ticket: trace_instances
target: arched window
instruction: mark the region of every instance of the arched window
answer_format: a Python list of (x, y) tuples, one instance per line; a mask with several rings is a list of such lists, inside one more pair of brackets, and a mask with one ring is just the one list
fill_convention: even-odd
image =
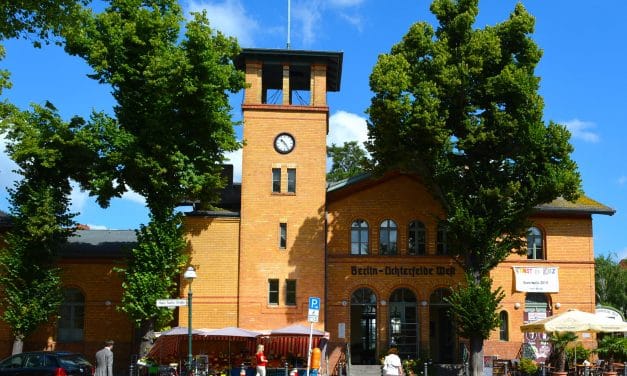
[(84, 340), (84, 321), (85, 299), (83, 294), (78, 288), (65, 288), (63, 291), (63, 302), (61, 303), (58, 324), (58, 342), (76, 342)]
[(396, 223), (392, 220), (387, 219), (382, 222), (380, 228), (380, 234), (379, 255), (397, 255), (397, 227)]
[(437, 255), (449, 255), (448, 232), (448, 226), (442, 222), (438, 224), (437, 235)]
[(409, 223), (408, 232), (408, 255), (426, 255), (426, 232), (425, 227), (423, 223), (419, 221), (413, 221)]
[(369, 232), (368, 223), (364, 220), (359, 219), (354, 221), (351, 226), (351, 255), (368, 255), (369, 253), (368, 245), (369, 241)]
[(508, 322), (508, 313), (504, 310), (500, 312), (499, 317), (500, 321), (499, 336), (500, 340), (504, 341), (508, 341), (509, 339)]
[(544, 259), (543, 234), (539, 228), (535, 227), (531, 227), (528, 231), (527, 236), (527, 255), (528, 259)]

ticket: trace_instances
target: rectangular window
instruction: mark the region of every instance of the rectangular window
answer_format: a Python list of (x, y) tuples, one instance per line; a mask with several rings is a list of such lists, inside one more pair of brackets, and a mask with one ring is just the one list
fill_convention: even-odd
[(282, 249), (286, 249), (287, 241), (287, 223), (280, 223), (279, 234), (279, 248)]
[(285, 304), (289, 306), (296, 306), (296, 280), (288, 280), (290, 279), (286, 280), (286, 287)]
[(268, 304), (273, 305), (278, 305), (279, 303), (279, 280), (277, 279), (269, 279), (268, 282)]
[(287, 189), (288, 193), (295, 193), (296, 187), (296, 169), (294, 168), (288, 168), (287, 171), (287, 182), (288, 184)]
[(280, 193), (281, 191), (281, 169), (279, 168), (272, 168), (272, 192), (275, 193)]

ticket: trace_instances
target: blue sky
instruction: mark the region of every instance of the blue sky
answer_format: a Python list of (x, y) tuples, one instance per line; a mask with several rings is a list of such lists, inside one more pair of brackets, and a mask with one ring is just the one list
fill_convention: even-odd
[[(627, 159), (624, 155), (624, 144), (627, 137), (627, 75), (625, 71), (627, 28), (627, 3), (623, 0), (608, 0), (600, 2), (555, 0), (549, 1), (530, 0), (521, 2), (536, 19), (534, 39), (545, 53), (536, 73), (541, 77), (541, 93), (545, 101), (545, 118), (567, 125), (573, 134), (574, 158), (579, 166), (586, 195), (616, 209), (615, 216), (594, 215), (595, 255), (615, 254), (623, 258), (627, 256)], [(392, 45), (399, 41), (413, 23), (424, 20), (433, 23), (435, 18), (429, 11), (430, 1), (332, 0), (291, 0), (291, 48), (344, 52), (341, 92), (328, 95), (331, 110), (329, 143), (366, 139), (365, 112), (370, 103), (369, 76), (379, 54), (388, 52)], [(80, 59), (67, 56), (60, 48), (51, 45), (36, 50), (26, 41), (6, 41), (7, 57), (0, 62), (0, 68), (11, 70), (13, 87), (2, 95), (24, 109), (31, 103), (53, 102), (66, 120), (75, 115), (88, 116), (92, 109), (110, 111), (114, 103), (107, 88), (86, 77), (90, 70)], [(287, 40), (287, 0), (180, 0), (185, 11), (206, 9), (213, 26), (230, 35), (236, 36), (243, 47), (268, 48), (285, 48)], [(75, 191), (73, 195), (73, 210), (81, 213), (76, 219), (95, 228), (126, 229), (147, 222), (147, 213), (140, 195), (130, 193), (114, 201), (107, 210), (100, 209), (86, 193)], [(476, 26), (481, 27), (505, 20), (517, 2), (510, 0), (479, 0), (480, 12)], [(17, 177), (9, 171), (14, 167), (2, 151), (0, 155), (0, 210), (8, 211), (6, 188)], [(242, 97), (242, 93), (232, 96), (233, 116), (239, 118)], [(236, 167), (236, 180), (241, 174), (239, 163), (241, 154), (235, 153), (230, 156)], [(4, 139), (0, 137), (0, 150), (4, 145)]]

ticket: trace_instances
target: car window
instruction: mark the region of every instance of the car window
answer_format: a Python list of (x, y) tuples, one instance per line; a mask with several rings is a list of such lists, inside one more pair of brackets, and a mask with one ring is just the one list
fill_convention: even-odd
[(23, 357), (23, 355), (19, 354), (6, 359), (0, 363), (0, 368), (17, 368), (22, 367)]
[(72, 366), (87, 366), (91, 364), (82, 356), (77, 354), (73, 354), (71, 355), (63, 356), (58, 359), (60, 363), (63, 367)]
[(34, 368), (43, 367), (44, 365), (44, 359), (42, 354), (31, 354), (26, 357), (25, 366), (25, 368)]
[(44, 355), (45, 361), (45, 365), (49, 367), (50, 366), (56, 367), (58, 366), (57, 357), (49, 354), (45, 354), (47, 355)]

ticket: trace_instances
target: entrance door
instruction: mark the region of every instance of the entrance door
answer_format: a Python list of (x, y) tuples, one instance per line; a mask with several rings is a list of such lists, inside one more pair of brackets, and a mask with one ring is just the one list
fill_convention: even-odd
[(416, 298), (415, 294), (410, 290), (406, 288), (399, 288), (394, 291), (390, 297), (389, 302), (389, 311), (390, 323), (389, 327), (390, 339), (390, 343), (396, 344), (399, 354), (402, 359), (410, 358), (414, 359), (418, 359), (418, 322)]
[(434, 361), (440, 363), (452, 363), (455, 361), (456, 341), (456, 334), (453, 321), (448, 313), (450, 305), (444, 301), (444, 297), (450, 296), (451, 291), (447, 288), (441, 288), (434, 291), (430, 298), (430, 334), (430, 342), (431, 354)]
[(353, 293), (351, 297), (351, 313), (350, 317), (351, 321), (351, 360), (352, 364), (377, 364), (376, 353), (377, 332), (376, 317), (376, 296), (373, 291), (367, 288), (360, 288)]

